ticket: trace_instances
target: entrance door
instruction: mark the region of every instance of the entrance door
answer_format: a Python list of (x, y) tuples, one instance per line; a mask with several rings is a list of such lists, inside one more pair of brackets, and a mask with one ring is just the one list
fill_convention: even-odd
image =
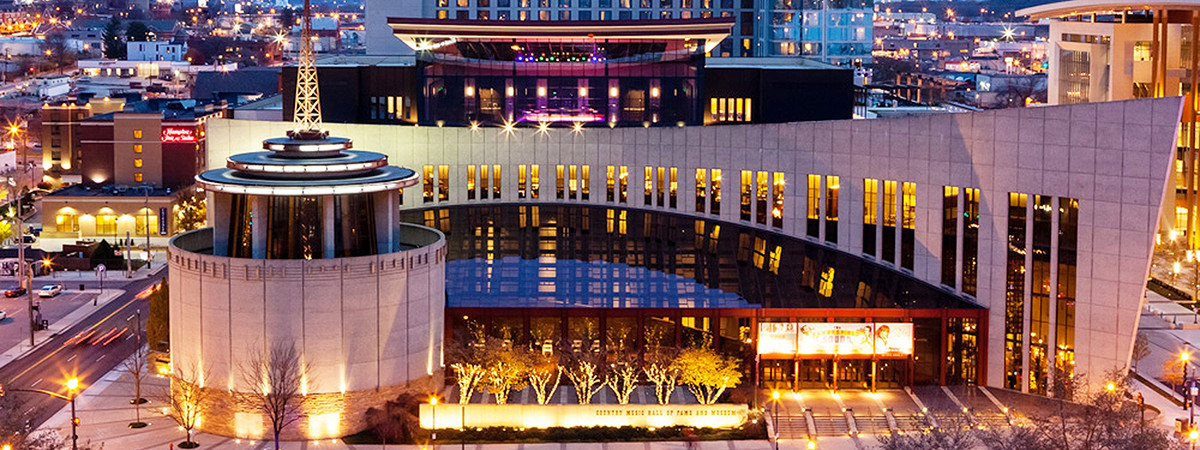
[(877, 373), (878, 379), (876, 388), (883, 389), (901, 388), (910, 385), (908, 379), (907, 360), (879, 360), (877, 364)]
[(838, 389), (869, 389), (870, 385), (871, 369), (871, 364), (870, 360), (840, 360), (838, 363)]
[(792, 390), (794, 377), (794, 361), (790, 360), (762, 360), (760, 363), (760, 383), (763, 388), (774, 390)]
[(798, 377), (800, 389), (823, 389), (831, 387), (832, 362), (832, 360), (803, 360), (799, 361), (800, 372)]

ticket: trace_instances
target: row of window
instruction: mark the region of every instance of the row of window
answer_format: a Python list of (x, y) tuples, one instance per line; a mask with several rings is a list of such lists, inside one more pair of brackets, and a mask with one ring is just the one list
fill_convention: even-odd
[[(145, 235), (147, 231), (147, 224), (149, 224), (149, 230), (153, 233), (158, 234), (158, 214), (148, 210), (144, 209), (133, 217), (135, 224), (134, 235)], [(118, 216), (114, 214), (95, 215), (95, 235), (117, 235)], [(56, 216), (56, 224), (55, 231), (64, 233), (80, 231), (80, 215), (74, 214), (60, 214)]]
[[(616, 0), (615, 4), (620, 8), (627, 9), (633, 8), (635, 4), (642, 9), (649, 9), (654, 7), (656, 2), (659, 9), (671, 9), (676, 7), (675, 0), (625, 0)], [(575, 0), (574, 5), (572, 0), (556, 0), (553, 4), (562, 9), (568, 9), (574, 7), (581, 9), (587, 9), (592, 8), (592, 0)], [(551, 8), (552, 0), (515, 0), (516, 6), (522, 8)], [(684, 0), (679, 0), (679, 8), (691, 8), (697, 5), (701, 8), (710, 9), (714, 8), (714, 0)], [(600, 8), (613, 8), (614, 0), (597, 0), (596, 4)], [(480, 8), (486, 8), (491, 6), (492, 0), (475, 0), (473, 6)], [(495, 0), (496, 6), (502, 8), (512, 7), (514, 2), (510, 0)], [(720, 7), (724, 9), (733, 9), (735, 0), (720, 0)], [(470, 0), (455, 0), (455, 7), (466, 8), (472, 6)], [(742, 0), (741, 5), (743, 9), (753, 9), (754, 5), (752, 0)], [(450, 0), (437, 0), (437, 8), (446, 8), (450, 6)]]
[(751, 98), (710, 98), (710, 114), (713, 120), (719, 122), (752, 122), (751, 109)]
[[(593, 11), (579, 11), (561, 10), (556, 14), (548, 10), (531, 11), (527, 10), (520, 10), (514, 12), (509, 10), (498, 10), (493, 12), (488, 10), (477, 10), (474, 19), (479, 20), (511, 20), (515, 19), (520, 21), (533, 20), (545, 21), (554, 20), (634, 20), (633, 11), (611, 11), (605, 10), (597, 11), (593, 17)], [(472, 19), (470, 10), (455, 10), (453, 19), (462, 20), (468, 20)], [(647, 20), (656, 18), (654, 11), (643, 10), (638, 12), (637, 19)], [(671, 11), (660, 11), (657, 18), (661, 19), (673, 19), (675, 14)], [(437, 19), (450, 19), (450, 11), (445, 10), (436, 10)], [(709, 18), (714, 17), (713, 11), (700, 11), (694, 17)], [(682, 19), (693, 18), (693, 11), (680, 11), (677, 16)], [(720, 12), (719, 17), (732, 17), (731, 12)]]
[(914, 267), (915, 247), (916, 183), (874, 179), (864, 179), (863, 244), (863, 253), (893, 264), (897, 262), (897, 231), (899, 231), (899, 266), (910, 270)]
[[(1005, 387), (1012, 389), (1027, 389), (1031, 392), (1042, 394), (1048, 393), (1052, 372), (1061, 371), (1072, 377), (1074, 373), (1075, 284), (1077, 265), (1078, 225), (1078, 199), (1019, 193), (1010, 193), (1007, 226), (1005, 337), (1004, 355)], [(1053, 240), (1057, 234), (1057, 248)]]
[(956, 288), (969, 295), (976, 295), (977, 280), (979, 223), (979, 190), (975, 188), (961, 188), (953, 186), (943, 186), (942, 256), (941, 283), (949, 287)]

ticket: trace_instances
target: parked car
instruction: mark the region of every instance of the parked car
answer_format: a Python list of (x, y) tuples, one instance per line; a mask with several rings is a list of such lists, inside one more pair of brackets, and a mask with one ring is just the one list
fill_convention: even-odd
[(0, 311), (0, 322), (2, 322), (6, 320), (7, 316), (6, 312), (4, 311)]
[(63, 285), (44, 285), (38, 292), (38, 296), (43, 298), (54, 297), (60, 294), (63, 289)]
[(14, 287), (8, 289), (4, 291), (5, 297), (10, 298), (14, 298), (22, 296), (26, 294), (27, 290), (23, 287), (18, 286)]

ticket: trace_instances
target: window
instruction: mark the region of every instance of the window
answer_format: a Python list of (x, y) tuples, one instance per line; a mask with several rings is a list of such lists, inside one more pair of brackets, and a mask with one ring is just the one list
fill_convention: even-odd
[(133, 147), (134, 152), (139, 154), (143, 153), (143, 145), (141, 144), (134, 144)]
[(556, 165), (556, 199), (564, 199), (565, 192), (564, 187), (564, 165)]
[[(144, 236), (151, 233), (157, 234), (159, 226), (158, 223), (158, 215), (149, 209), (147, 208), (141, 208), (135, 217), (135, 235), (139, 235)], [(150, 227), (146, 227), (148, 223)]]
[(1025, 306), (1024, 299), (1024, 279), (1025, 275), (1027, 198), (1027, 194), (1010, 193), (1008, 213), (1007, 264), (1006, 277), (1005, 336), (1004, 359), (1005, 375), (1004, 386), (1009, 389), (1021, 389), (1023, 377), (1023, 347)]
[(714, 122), (751, 122), (751, 98), (710, 98), (710, 116)]
[(895, 233), (895, 229), (897, 222), (897, 190), (896, 181), (885, 180), (883, 183), (884, 187), (883, 200), (882, 223), (883, 227), (882, 232), (882, 237), (881, 256), (884, 261), (895, 262), (896, 238)]
[(668, 195), (669, 201), (669, 207), (673, 209), (677, 207), (677, 201), (678, 181), (677, 176), (678, 169), (672, 166), (669, 170)]
[(773, 204), (771, 216), (772, 218), (772, 225), (777, 228), (782, 228), (783, 224), (784, 187), (785, 187), (784, 176), (783, 172), (775, 172), (773, 175)]
[(139, 183), (143, 182), (144, 177), (142, 172), (138, 172), (134, 174), (134, 181)]
[(439, 187), (438, 198), (439, 201), (447, 201), (449, 198), (449, 186), (448, 165), (439, 165), (438, 170), (438, 189)]
[(958, 208), (959, 188), (951, 186), (944, 186), (943, 190), (941, 264), (941, 284), (953, 288), (957, 286), (957, 281), (958, 217)]
[(488, 166), (486, 165), (480, 165), (480, 195), (479, 195), (481, 199), (488, 199), (488, 183), (489, 185)]
[(721, 169), (712, 169), (710, 197), (710, 214), (716, 215), (720, 215), (721, 197)]
[(826, 242), (837, 244), (838, 240), (838, 197), (840, 186), (840, 181), (838, 176), (826, 176), (826, 200), (825, 204), (826, 208), (825, 213), (825, 238)]
[(518, 166), (518, 198), (522, 199), (526, 198), (527, 192), (527, 166), (523, 164)]
[(876, 239), (878, 220), (878, 188), (879, 180), (867, 178), (864, 182), (863, 219), (863, 253), (867, 255), (876, 256)]
[(969, 295), (976, 296), (978, 257), (979, 228), (980, 208), (980, 200), (979, 188), (964, 188), (964, 211), (962, 263), (962, 291)]
[(1030, 323), (1029, 344), (1029, 391), (1041, 394), (1046, 394), (1049, 365), (1052, 357), (1049, 353), (1050, 310), (1051, 253), (1052, 225), (1052, 197), (1043, 195), (1033, 195), (1032, 216), (1033, 233), (1030, 252), (1032, 261), (1030, 287), (1029, 319)]
[(493, 192), (492, 199), (501, 199), (501, 165), (495, 164), (492, 168), (492, 194)]
[(568, 185), (569, 199), (573, 200), (578, 198), (578, 184), (577, 180), (578, 174), (578, 167), (575, 165), (568, 165)]
[(901, 267), (912, 270), (914, 266), (915, 252), (915, 221), (916, 203), (915, 183), (909, 182), (905, 182), (901, 184), (902, 192), (902, 216), (901, 239)]
[(1082, 103), (1091, 101), (1090, 93), (1091, 77), (1091, 53), (1084, 51), (1060, 50), (1059, 82), (1061, 87), (1059, 91), (1059, 104), (1065, 104)]
[(665, 205), (664, 198), (665, 194), (664, 191), (664, 187), (665, 171), (664, 167), (658, 167), (657, 169), (656, 190), (657, 206), (661, 207)]
[(139, 158), (135, 158), (133, 162), (135, 168), (139, 168), (143, 167), (143, 159)]
[(1077, 256), (1078, 238), (1078, 200), (1071, 198), (1059, 198), (1058, 210), (1059, 214), (1056, 308), (1057, 306), (1055, 343), (1056, 355), (1055, 370), (1065, 371), (1069, 375), (1074, 375), (1075, 313)]
[(768, 182), (769, 173), (764, 171), (757, 172), (756, 182), (756, 218), (758, 223), (763, 224), (767, 224), (767, 206), (769, 189)]
[(531, 198), (535, 199), (539, 198), (540, 190), (540, 174), (539, 165), (535, 164), (530, 167), (531, 182), (530, 186), (531, 190)]
[(467, 165), (467, 181), (466, 185), (467, 189), (467, 200), (474, 200), (476, 195), (476, 180), (475, 165)]
[(807, 227), (806, 231), (808, 236), (813, 237), (819, 237), (820, 217), (820, 199), (821, 179), (820, 175), (815, 175), (809, 174), (807, 180), (807, 206), (806, 211)]
[(116, 235), (117, 231), (117, 216), (110, 214), (105, 214), (96, 216), (96, 235)]
[(751, 171), (741, 171), (741, 184), (740, 215), (740, 219), (746, 221), (752, 220), (752, 176), (753, 176)]
[(606, 201), (611, 202), (615, 202), (615, 192), (616, 188), (615, 179), (615, 167), (610, 165), (606, 167)]
[(78, 215), (74, 214), (61, 214), (56, 216), (56, 232), (75, 232), (79, 231)]
[(143, 137), (143, 133), (141, 129), (137, 129), (133, 131), (133, 137), (136, 139), (140, 139)]
[(706, 204), (707, 178), (705, 169), (696, 169), (695, 178), (695, 211), (701, 213), (705, 212)]
[(652, 206), (653, 173), (653, 169), (650, 167), (644, 167), (644, 206)]
[(434, 201), (434, 167), (431, 165), (425, 165), (423, 168), (423, 203), (429, 203)]
[(627, 192), (628, 170), (627, 166), (620, 166), (619, 179), (619, 201), (623, 204), (627, 202)]
[(588, 201), (590, 198), (590, 165), (581, 165), (581, 178), (580, 182), (581, 186), (581, 200)]

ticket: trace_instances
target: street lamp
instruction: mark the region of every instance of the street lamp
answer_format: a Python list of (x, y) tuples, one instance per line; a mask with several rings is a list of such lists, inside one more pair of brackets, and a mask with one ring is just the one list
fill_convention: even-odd
[(1196, 429), (1192, 429), (1189, 433), (1189, 439), (1191, 442), (1191, 450), (1195, 450), (1196, 444), (1197, 439), (1200, 439), (1200, 433)]
[(430, 400), (431, 410), (431, 441), (433, 441), (433, 444), (436, 448), (436, 411), (438, 403), (438, 398), (435, 396), (431, 396)]
[[(1190, 357), (1189, 352), (1185, 351), (1180, 353), (1180, 359), (1183, 366), (1183, 371), (1185, 386), (1185, 399), (1187, 400), (1184, 405), (1185, 410), (1189, 408), (1194, 400), (1191, 396), (1191, 391), (1187, 384), (1189, 378), (1188, 375), (1188, 362)], [(1194, 408), (1192, 408), (1190, 417), (1189, 418), (1189, 426), (1193, 423), (1194, 417)]]
[(73, 377), (66, 381), (66, 386), (70, 395), (72, 432), (72, 450), (77, 450), (77, 443), (78, 437), (77, 432), (77, 428), (79, 424), (79, 420), (76, 413), (76, 402), (77, 392), (79, 385), (79, 381), (77, 377)]
[(1115, 391), (1115, 387), (1116, 389), (1115, 383), (1111, 382), (1108, 382), (1106, 386), (1106, 390), (1111, 393)]

